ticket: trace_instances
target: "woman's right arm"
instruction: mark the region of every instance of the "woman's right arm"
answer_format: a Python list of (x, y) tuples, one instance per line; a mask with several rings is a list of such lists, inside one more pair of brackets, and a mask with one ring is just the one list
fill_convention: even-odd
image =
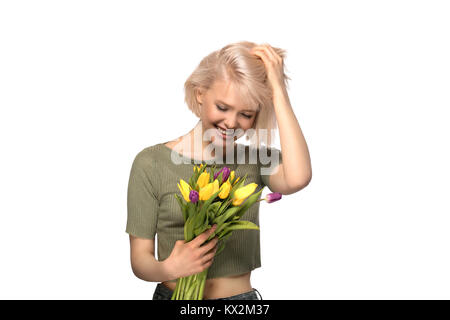
[(173, 279), (168, 270), (166, 260), (161, 262), (156, 260), (154, 252), (155, 244), (154, 239), (149, 239), (136, 237), (130, 234), (130, 246), (131, 264), (134, 275), (140, 279), (151, 282), (164, 282)]
[(176, 241), (175, 245), (169, 257), (163, 261), (159, 261), (155, 258), (154, 251), (154, 239), (149, 239), (136, 237), (130, 234), (130, 242), (131, 262), (133, 273), (140, 279), (151, 282), (161, 282), (168, 281), (198, 273), (210, 267), (214, 259), (214, 256), (217, 250), (217, 246), (218, 238), (216, 237), (207, 242), (207, 239), (213, 234), (216, 229), (216, 225), (199, 235), (191, 241), (187, 243), (183, 240)]

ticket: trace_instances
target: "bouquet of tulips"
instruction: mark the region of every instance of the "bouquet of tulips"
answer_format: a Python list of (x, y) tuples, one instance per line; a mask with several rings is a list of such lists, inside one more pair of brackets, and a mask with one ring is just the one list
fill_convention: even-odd
[[(206, 167), (202, 164), (198, 167), (194, 165), (194, 173), (189, 180), (189, 184), (181, 178), (178, 187), (183, 197), (174, 194), (180, 206), (184, 221), (184, 238), (187, 243), (216, 224), (216, 229), (207, 240), (207, 242), (217, 236), (219, 241), (216, 257), (224, 248), (226, 239), (231, 235), (233, 230), (248, 229), (260, 230), (257, 225), (249, 221), (242, 221), (241, 218), (248, 209), (257, 201), (265, 200), (270, 203), (282, 198), (280, 193), (269, 193), (265, 198), (258, 200), (263, 189), (253, 195), (258, 185), (254, 183), (244, 185), (247, 173), (242, 180), (234, 174), (228, 167), (224, 167), (215, 173), (216, 167), (212, 167), (210, 172), (206, 172)], [(178, 279), (171, 300), (202, 300), (208, 269), (203, 272)]]

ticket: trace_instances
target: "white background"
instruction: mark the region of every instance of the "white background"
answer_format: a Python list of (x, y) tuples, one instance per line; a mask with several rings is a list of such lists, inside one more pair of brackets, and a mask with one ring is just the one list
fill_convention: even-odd
[(267, 299), (450, 299), (449, 135), (450, 79), (450, 5), (445, 1), (225, 1), (1, 1), (0, 6), (0, 171), (0, 299), (151, 299), (156, 284), (137, 279), (131, 270), (126, 222), (126, 191), (132, 160), (145, 147), (173, 139), (188, 132), (198, 121), (184, 103), (183, 84), (204, 56), (232, 42), (247, 41), (270, 44), (287, 50), (286, 64), (290, 81), (289, 97), (311, 152), (313, 179), (306, 188), (272, 205), (261, 203), (262, 267), (252, 272), (252, 285)]

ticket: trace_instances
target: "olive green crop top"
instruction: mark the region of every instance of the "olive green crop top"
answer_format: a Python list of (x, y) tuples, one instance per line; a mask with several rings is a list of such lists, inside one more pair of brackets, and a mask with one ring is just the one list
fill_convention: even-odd
[[(181, 178), (187, 182), (193, 173), (193, 167), (200, 164), (198, 161), (184, 156), (168, 147), (163, 142), (143, 149), (136, 156), (132, 164), (128, 185), (127, 202), (127, 216), (126, 233), (143, 238), (154, 239), (157, 234), (157, 261), (163, 261), (169, 256), (177, 240), (184, 240), (184, 222), (180, 207), (173, 193), (181, 194), (177, 186)], [(212, 278), (243, 274), (261, 266), (260, 247), (260, 230), (235, 230), (226, 241), (225, 247), (221, 254), (215, 257), (206, 277)], [(221, 163), (214, 160), (203, 161), (209, 168), (215, 164), (217, 168), (227, 166), (242, 178), (247, 174), (245, 185), (252, 182), (259, 184), (255, 192), (266, 186), (270, 189), (269, 176), (282, 161), (281, 153), (278, 149), (264, 146), (259, 149), (238, 143), (235, 147), (233, 163)], [(259, 226), (259, 208), (260, 202), (257, 202), (247, 210), (241, 219), (251, 221)], [(265, 189), (264, 195), (272, 191)]]

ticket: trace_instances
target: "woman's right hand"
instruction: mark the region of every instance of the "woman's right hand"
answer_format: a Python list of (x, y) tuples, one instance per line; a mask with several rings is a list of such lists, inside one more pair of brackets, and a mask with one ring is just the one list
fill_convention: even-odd
[(175, 279), (199, 273), (210, 267), (212, 265), (214, 256), (217, 250), (218, 237), (213, 238), (206, 244), (202, 246), (203, 243), (213, 234), (217, 227), (215, 224), (213, 227), (199, 235), (190, 241), (180, 240), (176, 241), (173, 249), (170, 255), (164, 262), (166, 265), (171, 278)]

